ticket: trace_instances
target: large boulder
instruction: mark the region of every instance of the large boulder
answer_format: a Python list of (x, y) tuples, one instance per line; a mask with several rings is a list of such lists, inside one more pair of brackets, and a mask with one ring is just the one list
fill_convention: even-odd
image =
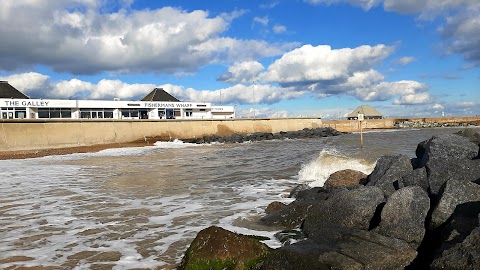
[(383, 235), (404, 240), (414, 248), (418, 248), (424, 237), (425, 233), (425, 220), (430, 207), (430, 200), (427, 193), (420, 187), (416, 186), (410, 186), (396, 191), (396, 192), (391, 195), (383, 208), (381, 214), (381, 221), (376, 231), (377, 232)]
[(383, 190), (386, 196), (388, 197), (401, 187), (400, 185), (403, 176), (411, 172), (413, 168), (410, 158), (404, 155), (391, 155), (389, 156), (383, 156), (378, 160), (374, 170), (368, 177), (367, 182), (367, 186), (374, 186), (378, 187)]
[(326, 188), (337, 187), (345, 187), (358, 185), (362, 179), (366, 179), (367, 175), (362, 172), (354, 170), (348, 169), (344, 170), (342, 170), (335, 172), (329, 176), (329, 177), (324, 184), (325, 189)]
[(466, 128), (468, 129), (465, 129), (455, 133), (456, 134), (467, 138), (472, 142), (478, 145), (480, 145), (480, 133), (471, 128)]
[(311, 237), (306, 240), (295, 243), (291, 245), (287, 245), (273, 251), (271, 255), (265, 260), (262, 270), (302, 270), (307, 269), (311, 270), (322, 269), (403, 269), (413, 261), (416, 255), (416, 251), (410, 247), (407, 243), (401, 240), (383, 236), (374, 232), (355, 229), (339, 228), (331, 228), (323, 234)]
[(254, 237), (237, 234), (218, 227), (213, 226), (200, 231), (187, 250), (178, 269), (183, 270), (196, 269), (194, 270), (223, 269), (235, 270), (248, 269), (260, 269), (263, 261), (271, 251), (271, 249)]
[(453, 134), (445, 134), (443, 135), (438, 135), (434, 136), (426, 142), (422, 142), (425, 146), (424, 152), (422, 156), (417, 158), (421, 158), (421, 165), (426, 165), (432, 162), (436, 161), (440, 161), (443, 163), (454, 162), (466, 160), (470, 160), (477, 156), (479, 150), (479, 146), (474, 143), (470, 142), (468, 138), (461, 136)]
[(475, 228), (479, 227), (480, 201), (473, 202), (469, 202), (461, 204), (456, 207), (454, 212), (451, 217), (446, 224), (442, 229), (440, 236), (440, 245), (435, 251), (435, 257), (439, 258), (446, 251), (456, 246), (464, 241), (472, 232)]
[(314, 205), (315, 205), (319, 202), (315, 200), (297, 200), (293, 202), (280, 208), (276, 211), (272, 211), (268, 212), (266, 216), (262, 217), (259, 222), (261, 224), (271, 226), (277, 226), (281, 228), (289, 229), (293, 229), (299, 227), (302, 223), (307, 215), (307, 211)]
[(430, 268), (435, 270), (440, 269), (451, 269), (474, 270), (480, 270), (480, 227), (478, 227), (472, 231), (469, 236), (466, 237), (464, 241), (447, 250), (442, 253), (442, 255), (434, 260)]
[(435, 196), (439, 195), (444, 184), (450, 179), (467, 182), (471, 182), (480, 179), (480, 159), (471, 160), (467, 159), (466, 160), (446, 162), (440, 160), (436, 160), (428, 163), (426, 166), (428, 173), (428, 178), (430, 193)]
[(312, 206), (308, 212), (302, 227), (303, 231), (309, 236), (322, 233), (325, 229), (330, 228), (342, 227), (351, 228), (356, 228), (368, 230), (379, 205), (385, 201), (384, 194), (380, 188), (376, 187), (369, 187), (362, 186), (352, 190), (343, 190), (333, 194), (326, 200)]
[(429, 183), (426, 169), (427, 168), (423, 167), (421, 168), (417, 168), (401, 177), (400, 187), (418, 186), (422, 188), (424, 190), (428, 192), (429, 188)]
[(444, 189), (440, 196), (438, 203), (433, 209), (431, 221), (429, 225), (430, 228), (433, 229), (437, 228), (446, 222), (454, 212), (458, 205), (465, 203), (470, 202), (480, 201), (480, 185), (472, 182), (455, 180), (451, 179), (452, 180), (447, 181)]

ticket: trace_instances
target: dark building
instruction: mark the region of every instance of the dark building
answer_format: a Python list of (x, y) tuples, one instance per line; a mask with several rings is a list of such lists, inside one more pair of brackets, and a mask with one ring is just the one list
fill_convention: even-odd
[(28, 99), (30, 98), (12, 86), (6, 81), (0, 81), (0, 98), (4, 98), (23, 99)]

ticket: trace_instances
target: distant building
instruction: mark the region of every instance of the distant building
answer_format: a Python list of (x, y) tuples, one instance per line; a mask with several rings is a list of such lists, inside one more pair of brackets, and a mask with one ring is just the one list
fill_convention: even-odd
[(69, 100), (47, 99), (31, 99), (5, 81), (0, 81), (0, 119), (90, 119), (103, 120), (126, 119), (132, 120), (139, 119), (150, 119), (154, 120), (173, 119), (224, 119), (235, 118), (235, 106), (215, 106), (210, 103), (198, 102), (182, 102), (165, 91), (161, 88), (156, 88), (140, 101), (135, 101), (121, 100), (117, 98), (113, 100)]
[(383, 117), (383, 115), (378, 111), (374, 108), (368, 105), (362, 105), (353, 110), (347, 117), (348, 120), (357, 120), (358, 118), (358, 114), (362, 114), (364, 115), (364, 119), (382, 119)]

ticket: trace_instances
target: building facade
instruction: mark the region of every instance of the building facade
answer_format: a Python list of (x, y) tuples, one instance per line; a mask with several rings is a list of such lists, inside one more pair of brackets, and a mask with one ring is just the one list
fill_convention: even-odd
[[(7, 97), (4, 95), (0, 95), (0, 118), (5, 119), (106, 119), (127, 119), (129, 120), (144, 119), (224, 119), (235, 118), (235, 110), (234, 106), (214, 106), (210, 103), (187, 102), (175, 101), (131, 101), (115, 100), (111, 101), (101, 100), (68, 100), (46, 99), (36, 99)], [(1, 82), (3, 84), (7, 82)]]

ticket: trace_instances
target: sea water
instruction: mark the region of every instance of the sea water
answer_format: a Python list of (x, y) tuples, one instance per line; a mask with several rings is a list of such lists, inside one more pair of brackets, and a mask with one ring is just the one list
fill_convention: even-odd
[(268, 141), (234, 144), (195, 145), (181, 142), (159, 142), (150, 147), (109, 149), (95, 153), (86, 153), (18, 160), (0, 160), (0, 268), (31, 267), (52, 267), (56, 269), (128, 269), (133, 268), (156, 269), (174, 269), (190, 243), (199, 231), (209, 226), (216, 225), (235, 232), (270, 237), (265, 243), (274, 248), (281, 244), (272, 237), (279, 228), (264, 227), (257, 222), (267, 205), (274, 201), (291, 202), (287, 195), (298, 183), (321, 187), (331, 173), (344, 169), (354, 169), (368, 174), (373, 170), (377, 159), (382, 155), (401, 154), (414, 157), (417, 144), (437, 134), (458, 132), (459, 128), (439, 128), (441, 129), (395, 130), (363, 133), (364, 147), (360, 148), (359, 133), (324, 138)]

